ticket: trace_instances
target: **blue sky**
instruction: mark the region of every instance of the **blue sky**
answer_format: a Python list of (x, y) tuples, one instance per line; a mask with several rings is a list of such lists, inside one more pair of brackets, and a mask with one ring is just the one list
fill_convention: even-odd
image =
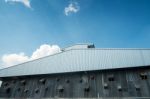
[[(30, 2), (31, 8), (27, 6), (20, 2), (7, 2), (4, 0), (0, 0), (0, 45), (1, 47), (0, 52), (0, 56), (3, 56), (5, 54), (23, 52), (30, 56), (34, 50), (43, 44), (48, 44), (52, 45), (54, 44), (58, 45), (62, 48), (71, 45), (75, 43), (88, 43), (86, 42), (95, 43), (96, 47), (103, 48), (149, 48), (150, 46), (149, 41), (150, 43), (150, 0), (29, 0)], [(70, 3), (74, 3), (77, 8), (78, 6), (78, 11), (70, 13), (66, 16), (64, 11), (66, 7), (68, 7)]]

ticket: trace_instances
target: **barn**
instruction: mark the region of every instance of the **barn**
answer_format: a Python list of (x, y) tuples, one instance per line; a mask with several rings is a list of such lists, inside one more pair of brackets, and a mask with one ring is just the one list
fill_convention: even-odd
[(0, 89), (0, 97), (11, 98), (86, 98), (121, 97), (125, 98), (130, 97), (150, 97), (150, 49), (136, 48), (95, 48), (94, 44), (77, 44), (62, 49), (59, 53), (41, 58), (20, 64), (11, 67), (5, 68), (0, 70), (0, 79), (2, 82)]

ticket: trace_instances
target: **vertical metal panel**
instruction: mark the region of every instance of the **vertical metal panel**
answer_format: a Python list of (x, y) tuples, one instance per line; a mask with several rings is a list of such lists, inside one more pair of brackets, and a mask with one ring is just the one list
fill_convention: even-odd
[[(118, 97), (133, 97), (140, 98), (150, 97), (150, 88), (149, 84), (150, 78), (150, 73), (149, 73), (150, 69), (145, 68), (147, 69), (141, 68), (137, 69), (131, 68), (133, 69), (119, 70), (111, 70), (83, 72), (77, 73), (67, 73), (46, 75), (32, 76), (32, 78), (28, 76), (24, 77), (20, 77), (8, 79), (3, 79), (3, 83), (1, 88), (0, 89), (0, 97), (5, 98), (54, 98), (58, 97), (63, 98), (98, 98), (96, 97), (104, 98), (109, 97), (113, 98)], [(148, 78), (143, 80), (139, 75), (141, 74), (137, 71), (143, 71), (147, 74)], [(39, 81), (41, 78), (45, 78), (46, 80), (45, 84), (40, 83)], [(63, 86), (64, 91), (60, 92), (58, 91), (58, 86)], [(85, 91), (85, 86), (89, 84), (89, 91)], [(21, 84), (21, 80), (25, 80), (27, 84), (23, 85)], [(114, 80), (112, 81), (109, 80), (111, 74), (112, 75), (113, 75)], [(122, 85), (122, 90), (120, 91), (118, 90), (118, 86)], [(5, 90), (9, 87), (11, 90), (9, 93)], [(71, 81), (68, 83), (66, 83), (66, 79), (68, 79)], [(109, 86), (106, 88), (104, 88), (104, 84), (106, 84)], [(25, 92), (25, 89), (29, 89), (28, 93)], [(94, 74), (94, 79), (91, 79), (91, 75), (92, 77)], [(46, 92), (45, 88), (47, 87), (49, 88)], [(37, 89), (39, 90), (36, 94), (35, 90)], [(139, 86), (138, 90), (136, 89), (137, 87), (135, 86)], [(17, 81), (14, 84), (13, 80)], [(8, 82), (7, 86), (4, 84)], [(58, 78), (60, 79), (58, 81), (57, 77)], [(82, 80), (82, 82), (79, 81)], [(20, 90), (17, 89), (20, 88)]]

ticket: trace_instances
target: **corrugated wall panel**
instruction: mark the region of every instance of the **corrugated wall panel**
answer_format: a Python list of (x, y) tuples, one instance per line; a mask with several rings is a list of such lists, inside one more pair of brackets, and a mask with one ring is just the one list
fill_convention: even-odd
[(84, 71), (95, 70), (107, 69), (118, 68), (134, 67), (139, 66), (143, 66), (150, 65), (150, 50), (140, 49), (73, 49), (75, 50), (70, 50), (53, 55), (43, 58), (28, 62), (21, 64), (8, 68), (0, 70), (0, 77), (13, 76), (26, 75), (45, 74), (59, 73), (68, 72)]

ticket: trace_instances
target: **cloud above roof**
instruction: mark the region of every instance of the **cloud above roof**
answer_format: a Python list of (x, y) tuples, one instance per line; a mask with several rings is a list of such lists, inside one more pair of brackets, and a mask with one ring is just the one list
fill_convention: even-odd
[(6, 66), (11, 66), (16, 64), (24, 62), (29, 60), (29, 57), (27, 56), (23, 53), (18, 53), (20, 54), (7, 54), (2, 57), (2, 60), (5, 66), (8, 67)]
[(64, 12), (66, 16), (71, 15), (69, 14), (77, 13), (80, 9), (80, 8), (77, 2), (71, 2), (66, 8), (65, 6)]
[(6, 3), (10, 3), (8, 2), (13, 3), (21, 3), (26, 6), (26, 7), (31, 8), (30, 1), (31, 0), (5, 0)]
[(33, 53), (31, 57), (31, 59), (35, 59), (46, 56), (54, 54), (60, 52), (60, 47), (57, 45), (51, 45), (53, 46), (45, 44), (43, 45), (41, 45), (40, 48), (39, 48), (35, 51)]
[(61, 51), (59, 46), (57, 45), (50, 45), (44, 44), (42, 45), (37, 49), (34, 51), (30, 57), (26, 55), (24, 55), (26, 54), (22, 52), (17, 54), (16, 53), (10, 54), (6, 54), (2, 56), (2, 60), (4, 67), (8, 67), (11, 66), (25, 62), (29, 61), (43, 57), (54, 54), (59, 53)]

